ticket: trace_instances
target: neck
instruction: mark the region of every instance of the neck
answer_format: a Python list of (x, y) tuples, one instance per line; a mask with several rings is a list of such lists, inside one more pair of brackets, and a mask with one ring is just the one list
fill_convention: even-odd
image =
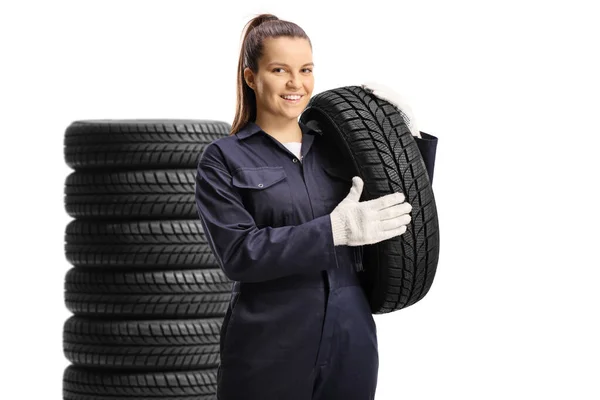
[(302, 132), (297, 119), (277, 119), (269, 117), (265, 118), (261, 118), (261, 115), (258, 115), (255, 122), (261, 129), (281, 142), (301, 142), (302, 138)]

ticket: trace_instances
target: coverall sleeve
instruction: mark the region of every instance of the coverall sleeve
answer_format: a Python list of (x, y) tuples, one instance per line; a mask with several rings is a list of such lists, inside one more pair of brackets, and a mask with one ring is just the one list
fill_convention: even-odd
[(295, 274), (317, 272), (337, 265), (337, 257), (334, 247), (330, 216), (324, 215), (297, 226), (270, 227), (258, 228), (252, 216), (245, 208), (240, 195), (232, 184), (232, 177), (222, 160), (221, 152), (216, 146), (208, 145), (198, 162), (195, 186), (195, 197), (197, 210), (203, 229), (213, 253), (225, 275), (231, 280), (242, 282), (260, 282)]
[(425, 163), (426, 169), (428, 173), (431, 185), (433, 182), (433, 177), (435, 162), (436, 153), (438, 138), (430, 134), (420, 131), (421, 137), (413, 136), (413, 137), (417, 144), (420, 152), (422, 156)]

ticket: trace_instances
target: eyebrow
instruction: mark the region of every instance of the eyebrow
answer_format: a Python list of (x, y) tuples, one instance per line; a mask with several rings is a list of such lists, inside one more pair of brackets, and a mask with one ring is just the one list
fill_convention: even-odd
[[(267, 65), (269, 68), (272, 65), (283, 65), (288, 67), (290, 66), (284, 63), (278, 62), (272, 62)], [(312, 62), (308, 63), (305, 63), (302, 67), (310, 65), (310, 66), (314, 66), (314, 63)]]

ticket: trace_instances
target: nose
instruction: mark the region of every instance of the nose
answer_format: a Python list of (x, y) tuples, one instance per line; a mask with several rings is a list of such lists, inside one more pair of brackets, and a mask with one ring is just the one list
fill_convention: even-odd
[(289, 81), (288, 80), (288, 85), (290, 88), (299, 89), (301, 85), (301, 77), (295, 74), (292, 74), (292, 75)]

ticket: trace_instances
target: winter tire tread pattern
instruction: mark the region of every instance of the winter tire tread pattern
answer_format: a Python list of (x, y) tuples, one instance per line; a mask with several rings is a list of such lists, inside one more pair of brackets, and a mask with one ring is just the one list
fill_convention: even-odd
[(71, 365), (64, 369), (63, 378), (63, 400), (128, 400), (133, 398), (142, 399), (181, 400), (216, 400), (217, 369), (213, 368), (182, 371), (154, 372), (105, 371)]
[(63, 333), (63, 350), (66, 358), (76, 365), (101, 368), (159, 370), (174, 370), (216, 367), (219, 362), (219, 336), (222, 320), (215, 318), (211, 319), (151, 320), (111, 320), (91, 319), (74, 316), (65, 321)]
[(195, 168), (204, 148), (214, 140), (228, 135), (231, 127), (228, 123), (214, 120), (96, 120), (74, 121), (67, 127), (64, 137), (64, 153), (66, 164), (73, 169), (108, 168), (148, 169), (153, 167), (168, 168)]
[(370, 301), (372, 312), (376, 314), (390, 312), (408, 307), (424, 297), (432, 285), (439, 256), (439, 231), (435, 199), (424, 162), (414, 139), (396, 107), (357, 86), (349, 86), (323, 92), (312, 97), (300, 120), (303, 124), (315, 119), (328, 135), (352, 162), (357, 174), (363, 178), (365, 185), (363, 196), (368, 200), (396, 192), (404, 193), (407, 201), (412, 205), (411, 221), (403, 235), (369, 246), (365, 246), (363, 285)]

